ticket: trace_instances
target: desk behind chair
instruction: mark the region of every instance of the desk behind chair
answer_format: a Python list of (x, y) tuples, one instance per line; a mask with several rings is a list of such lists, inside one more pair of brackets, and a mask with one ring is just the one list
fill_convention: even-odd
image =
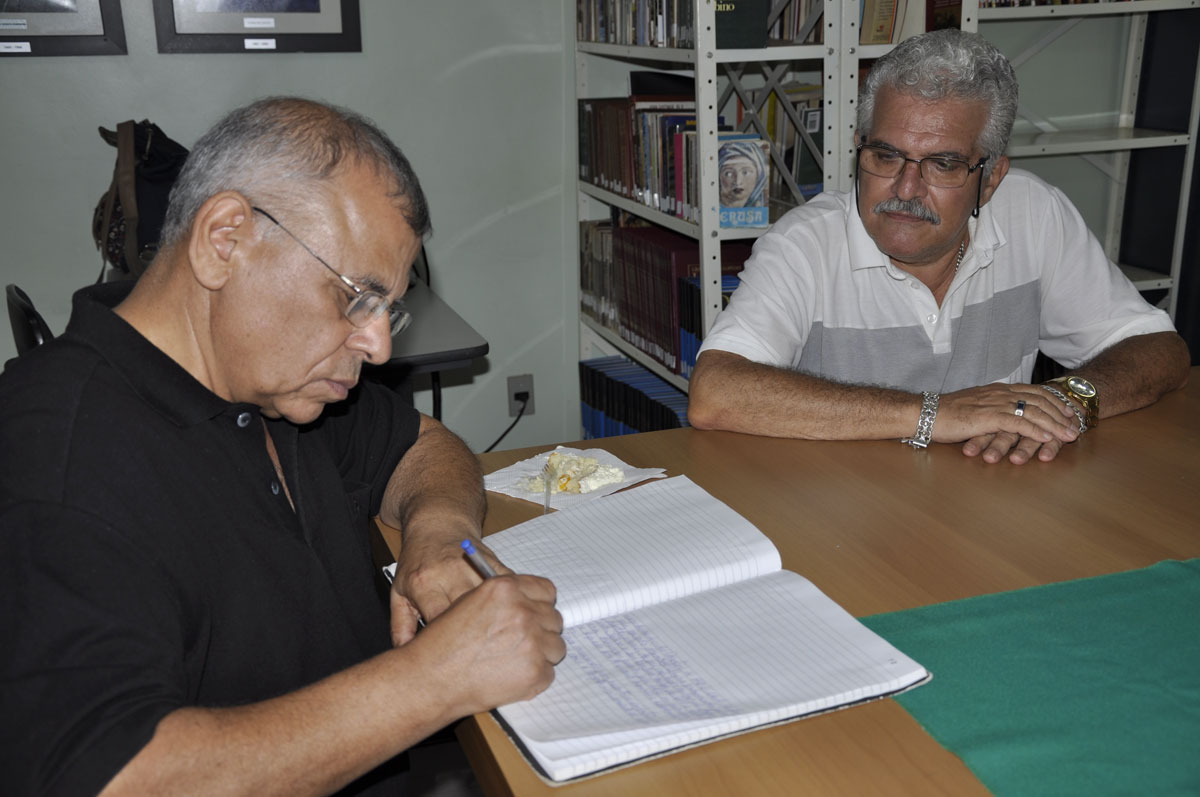
[(441, 419), (441, 394), (440, 371), (468, 367), (476, 359), (489, 353), (489, 343), (423, 282), (417, 281), (406, 293), (404, 300), (413, 317), (411, 325), (392, 340), (392, 354), (387, 367), (403, 372), (402, 378), (395, 388), (412, 401), (412, 375), (430, 373), (433, 393), (433, 417)]

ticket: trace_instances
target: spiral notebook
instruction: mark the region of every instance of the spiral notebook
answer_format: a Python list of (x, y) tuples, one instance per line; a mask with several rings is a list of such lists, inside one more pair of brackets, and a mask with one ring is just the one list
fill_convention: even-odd
[(779, 554), (769, 539), (734, 511), (682, 475), (616, 494), (570, 512), (547, 515), (487, 537), (487, 544), (514, 570), (546, 576), (556, 583), (568, 651), (550, 688), (533, 699), (500, 707), (496, 713), (510, 735), (542, 776), (554, 783), (571, 780), (730, 735), (896, 693), (928, 680), (927, 671), (853, 618), (802, 576), (782, 569)]

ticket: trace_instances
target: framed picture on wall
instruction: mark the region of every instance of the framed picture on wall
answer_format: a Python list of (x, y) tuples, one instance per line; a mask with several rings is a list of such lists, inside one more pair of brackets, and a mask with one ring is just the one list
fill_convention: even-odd
[(120, 55), (127, 53), (120, 0), (0, 0), (0, 56)]
[(361, 52), (361, 33), (358, 0), (153, 0), (158, 49), (162, 53), (295, 52)]

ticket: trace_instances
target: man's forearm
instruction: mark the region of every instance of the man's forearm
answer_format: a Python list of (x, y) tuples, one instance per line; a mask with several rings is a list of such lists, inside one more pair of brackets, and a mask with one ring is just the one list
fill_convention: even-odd
[(419, 673), (411, 651), (393, 650), (294, 693), (260, 703), (221, 709), (183, 708), (164, 717), (150, 742), (109, 783), (102, 795), (216, 793), (258, 795), (330, 794), (458, 717), (444, 699), (445, 691), (428, 683), (430, 672)]
[(392, 637), (395, 644), (403, 644), (415, 632), (418, 615), (427, 622), (437, 617), (462, 595), (478, 583), (479, 577), (466, 561), (459, 546), (464, 538), (479, 538), (486, 503), (478, 461), (462, 441), (434, 419), (423, 416), (418, 440), (403, 457), (390, 480), (380, 516), (384, 523), (400, 529), (402, 542), (392, 594)]
[(485, 505), (481, 471), (476, 457), (459, 438), (434, 419), (422, 415), (421, 430), (417, 441), (404, 456), (390, 479), (380, 515), (384, 522), (401, 530), (406, 537), (422, 514), (446, 516), (471, 523), (477, 528), (482, 521)]
[(181, 708), (161, 719), (152, 738), (103, 790), (103, 795), (186, 794), (306, 795), (332, 793), (456, 719), (508, 703), (530, 699), (552, 683), (555, 665), (565, 656), (561, 616), (554, 608), (556, 593), (550, 581), (533, 576), (501, 576), (478, 585), (412, 641), (283, 696), (232, 708)]
[(921, 409), (921, 396), (885, 388), (846, 385), (775, 367), (752, 362), (738, 355), (720, 351), (707, 351), (700, 357), (689, 387), (689, 422), (697, 428), (726, 430), (767, 436), (828, 440), (851, 439), (896, 439), (914, 434)]
[[(833, 440), (901, 439), (915, 436), (922, 409), (922, 396), (884, 388), (845, 385), (751, 362), (728, 352), (710, 351), (702, 355), (693, 376), (689, 402), (689, 421), (699, 429), (719, 429), (779, 437)], [(992, 383), (942, 395), (929, 433), (936, 442), (960, 442), (1001, 432), (1033, 437), (1043, 443), (1055, 438), (1067, 443), (1077, 436), (1067, 419), (1072, 413), (1034, 385)], [(1019, 401), (1031, 406), (1031, 411), (1015, 414)]]
[(1161, 396), (1186, 384), (1190, 366), (1190, 357), (1187, 345), (1179, 335), (1173, 332), (1161, 332), (1127, 338), (1106, 350), (1092, 360), (1068, 372), (1084, 377), (1095, 386), (1100, 399), (1099, 410), (1101, 419), (1145, 407), (1157, 401)]

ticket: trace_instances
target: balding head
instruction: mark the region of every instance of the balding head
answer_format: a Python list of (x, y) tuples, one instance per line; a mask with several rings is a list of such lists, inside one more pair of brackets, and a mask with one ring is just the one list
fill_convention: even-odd
[(160, 245), (164, 250), (184, 241), (197, 212), (206, 200), (223, 191), (237, 191), (256, 203), (278, 208), (301, 206), (314, 191), (319, 192), (342, 165), (365, 164), (392, 183), (391, 194), (416, 236), (423, 237), (431, 230), (427, 202), (412, 167), (397, 146), (373, 123), (354, 112), (305, 99), (290, 97), (275, 97), (261, 100), (227, 114), (196, 142), (172, 190)]

